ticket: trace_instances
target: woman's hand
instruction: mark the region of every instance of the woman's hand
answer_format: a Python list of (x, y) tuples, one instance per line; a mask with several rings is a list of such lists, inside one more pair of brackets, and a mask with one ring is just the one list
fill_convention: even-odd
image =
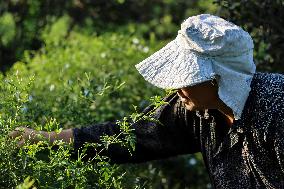
[(19, 127), (15, 129), (15, 130), (10, 133), (9, 132), (9, 137), (13, 138), (14, 139), (18, 137), (19, 137), (18, 147), (22, 147), (26, 142), (33, 143), (31, 144), (37, 143), (40, 141), (47, 141), (51, 144), (56, 140), (62, 140), (63, 142), (70, 143), (70, 144), (73, 143), (73, 133), (72, 129), (69, 129), (63, 130), (59, 133), (54, 132), (38, 131), (25, 127)]
[(38, 139), (40, 134), (39, 132), (29, 128), (25, 127), (17, 127), (15, 130), (10, 133), (9, 132), (9, 137), (14, 139), (17, 138), (19, 139), (18, 146), (18, 147), (22, 147), (26, 142), (29, 142), (33, 144), (39, 141)]

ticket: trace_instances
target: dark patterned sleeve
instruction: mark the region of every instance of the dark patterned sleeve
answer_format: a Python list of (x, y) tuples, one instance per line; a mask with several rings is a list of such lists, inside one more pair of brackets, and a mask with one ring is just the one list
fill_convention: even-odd
[[(136, 138), (135, 151), (130, 155), (127, 148), (117, 144), (111, 144), (104, 155), (108, 156), (113, 163), (137, 163), (151, 160), (167, 158), (167, 157), (198, 152), (200, 151), (200, 146), (195, 137), (194, 136), (192, 124), (193, 120), (192, 112), (185, 110), (184, 106), (176, 94), (172, 94), (164, 99), (168, 104), (163, 105), (156, 110), (153, 117), (161, 122), (159, 123), (151, 121), (142, 120), (132, 124)], [(94, 143), (100, 143), (100, 137), (104, 135), (114, 135), (120, 132), (119, 126), (116, 123), (110, 122), (95, 124), (87, 127), (77, 128), (73, 128), (74, 138), (74, 148), (76, 152), (87, 142)], [(96, 154), (94, 150), (87, 150), (87, 156), (91, 157)], [(153, 106), (148, 106), (142, 113), (146, 113), (153, 110)]]

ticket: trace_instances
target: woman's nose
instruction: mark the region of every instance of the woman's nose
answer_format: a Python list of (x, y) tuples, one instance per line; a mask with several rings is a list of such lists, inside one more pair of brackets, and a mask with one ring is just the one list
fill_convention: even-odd
[(189, 98), (184, 95), (180, 89), (177, 93), (180, 98), (182, 102), (186, 103), (189, 99)]
[(181, 90), (178, 90), (177, 93), (180, 98), (186, 98), (186, 97)]

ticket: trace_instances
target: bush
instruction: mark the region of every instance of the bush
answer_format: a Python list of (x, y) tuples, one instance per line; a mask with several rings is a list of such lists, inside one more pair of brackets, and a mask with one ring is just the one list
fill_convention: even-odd
[(4, 36), (4, 44), (0, 44), (0, 70), (5, 71), (17, 60), (21, 59), (25, 50), (37, 50), (43, 45), (42, 32), (59, 18), (65, 15), (69, 16), (70, 20), (69, 30), (75, 27), (87, 27), (91, 32), (95, 31), (100, 34), (110, 31), (117, 31), (118, 27), (129, 25), (128, 29), (132, 32), (135, 27), (133, 24), (139, 24), (138, 30), (149, 37), (149, 33), (155, 33), (159, 38), (163, 38), (171, 36), (176, 33), (176, 26), (183, 20), (190, 15), (206, 12), (214, 12), (216, 9), (211, 0), (207, 1), (202, 0), (190, 1), (180, 0), (176, 1), (168, 0), (144, 0), (140, 1), (126, 0), (98, 0), (94, 1), (86, 0), (67, 1), (61, 0), (47, 0), (43, 1), (25, 0), (18, 1), (12, 0), (0, 1), (0, 22), (1, 24), (1, 17), (5, 18), (9, 15), (8, 23), (0, 26), (0, 34)]
[[(7, 139), (7, 133), (16, 127), (26, 125), (38, 130), (57, 131), (66, 128), (84, 126), (100, 122), (121, 119), (131, 113), (134, 109), (132, 105), (137, 105), (137, 109), (141, 110), (151, 102), (147, 100), (154, 95), (164, 95), (165, 92), (153, 87), (144, 80), (135, 69), (134, 65), (160, 47), (166, 43), (157, 43), (154, 38), (150, 41), (146, 41), (139, 37), (132, 35), (124, 35), (117, 33), (106, 33), (100, 36), (81, 34), (85, 32), (71, 31), (66, 35), (69, 21), (68, 17), (63, 17), (50, 27), (45, 29), (43, 36), (46, 46), (37, 52), (27, 51), (22, 61), (16, 63), (6, 76), (1, 75), (0, 90), (1, 134), (0, 139), (1, 146), (0, 151), (0, 185), (6, 188), (11, 188), (16, 186), (25, 187), (30, 183), (28, 177), (35, 182), (31, 185), (42, 188), (133, 188), (158, 186), (176, 186), (198, 186), (209, 183), (205, 172), (200, 169), (200, 162), (201, 156), (190, 156), (194, 159), (199, 159), (195, 164), (189, 166), (187, 157), (181, 158), (179, 162), (181, 167), (174, 165), (176, 161), (170, 159), (168, 165), (175, 166), (180, 173), (182, 165), (186, 164), (184, 170), (195, 171), (195, 175), (200, 175), (199, 180), (191, 176), (181, 184), (174, 175), (176, 172), (166, 166), (166, 162), (153, 162), (146, 164), (121, 166), (109, 164), (107, 157), (97, 156), (95, 162), (84, 162), (82, 158), (84, 154), (74, 159), (71, 158), (72, 147), (61, 142), (55, 145), (48, 145), (46, 141), (35, 145), (27, 145), (19, 151), (16, 147), (16, 143)], [(131, 137), (121, 142), (131, 148)], [(103, 147), (97, 144), (93, 144), (96, 148)], [(167, 179), (169, 182), (160, 182)], [(170, 182), (170, 178), (175, 182)]]
[[(70, 157), (70, 146), (62, 144), (57, 144), (58, 148), (46, 144), (28, 145), (17, 151), (15, 144), (6, 140), (6, 134), (17, 126), (28, 125), (36, 129), (48, 131), (91, 124), (121, 118), (134, 109), (130, 104), (136, 104), (141, 109), (148, 103), (146, 99), (156, 90), (145, 83), (135, 70), (134, 65), (146, 55), (150, 53), (145, 41), (134, 36), (125, 36), (118, 34), (107, 33), (103, 36), (85, 36), (75, 32), (71, 33), (67, 40), (59, 40), (58, 36), (54, 36), (52, 32), (48, 35), (49, 30), (46, 31), (46, 46), (39, 53), (27, 52), (22, 62), (17, 62), (13, 68), (8, 72), (6, 77), (1, 76), (2, 80), (0, 84), (1, 94), (0, 106), (1, 110), (1, 148), (0, 153), (1, 161), (0, 166), (1, 174), (0, 178), (1, 186), (9, 188), (14, 187), (19, 184), (28, 176), (35, 180), (35, 185), (39, 187), (62, 188), (72, 187), (81, 188), (88, 188), (96, 186), (102, 188), (120, 188), (122, 173), (118, 171), (117, 165), (110, 165), (105, 159), (101, 159), (97, 164), (83, 162), (79, 156), (74, 162)], [(65, 24), (56, 24), (52, 29), (64, 29)], [(59, 23), (64, 22), (60, 19)]]

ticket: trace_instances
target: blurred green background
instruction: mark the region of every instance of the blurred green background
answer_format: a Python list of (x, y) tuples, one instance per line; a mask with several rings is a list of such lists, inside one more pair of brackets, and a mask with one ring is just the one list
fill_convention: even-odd
[[(203, 0), (109, 0), (73, 0), (69, 1), (61, 0), (7, 0), (0, 2), (0, 68), (2, 72), (1, 77), (3, 81), (13, 75), (23, 78), (23, 85), (27, 85), (31, 76), (35, 78), (34, 84), (29, 90), (28, 101), (21, 105), (21, 113), (19, 117), (19, 124), (45, 124), (50, 117), (56, 118), (63, 128), (77, 127), (109, 120), (119, 119), (132, 111), (132, 105), (137, 105), (140, 111), (149, 103), (148, 99), (154, 95), (163, 95), (165, 92), (146, 83), (136, 71), (134, 65), (148, 56), (174, 38), (182, 21), (190, 16), (203, 13), (216, 14), (241, 26), (252, 35), (255, 45), (255, 62), (259, 71), (278, 72), (282, 74), (284, 70), (283, 53), (284, 45), (283, 28), (284, 0), (261, 1)], [(199, 153), (136, 165), (124, 165), (119, 168), (126, 173), (124, 184), (125, 188), (159, 188), (167, 189), (190, 188), (210, 188), (210, 182)], [(0, 103), (2, 117), (10, 115), (7, 111), (11, 108)], [(21, 177), (18, 181), (10, 181), (16, 183), (23, 181)]]

